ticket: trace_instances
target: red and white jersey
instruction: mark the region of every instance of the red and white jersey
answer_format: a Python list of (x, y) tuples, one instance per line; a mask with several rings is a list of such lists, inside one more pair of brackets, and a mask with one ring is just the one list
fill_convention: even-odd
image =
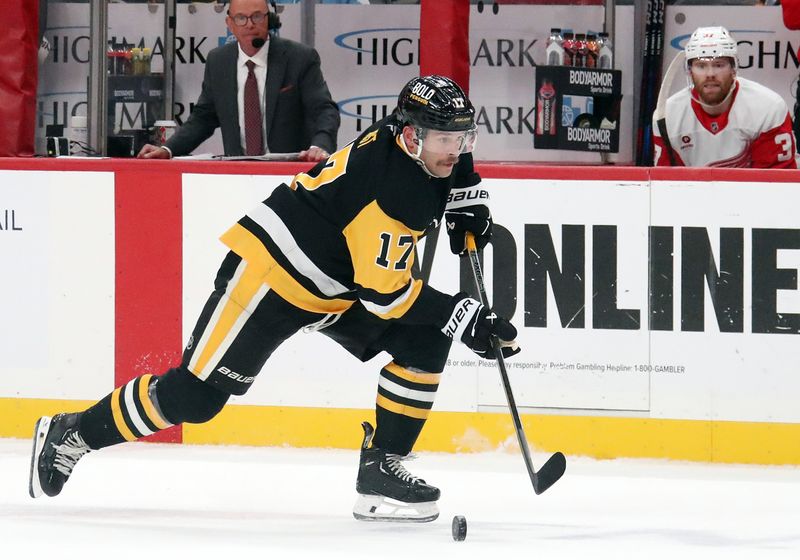
[[(666, 106), (666, 126), (676, 165), (694, 167), (797, 168), (797, 153), (791, 118), (785, 102), (777, 93), (755, 82), (738, 77), (738, 86), (732, 95), (732, 104), (726, 112), (716, 116), (709, 115), (696, 100), (696, 95), (691, 88), (686, 88), (668, 98)], [(654, 117), (653, 124), (655, 164), (659, 166), (670, 166), (670, 161)]]

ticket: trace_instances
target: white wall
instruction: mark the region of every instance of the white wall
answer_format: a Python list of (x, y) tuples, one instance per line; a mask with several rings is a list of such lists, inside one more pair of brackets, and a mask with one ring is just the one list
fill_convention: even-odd
[(114, 387), (114, 182), (112, 173), (21, 171), (0, 170), (0, 295), (0, 397), (79, 399), (93, 398)]

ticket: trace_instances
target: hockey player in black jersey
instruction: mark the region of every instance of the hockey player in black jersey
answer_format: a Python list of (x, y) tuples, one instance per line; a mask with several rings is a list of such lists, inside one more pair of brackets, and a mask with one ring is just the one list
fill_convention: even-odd
[(376, 403), (376, 429), (366, 422), (356, 486), (359, 495), (353, 514), (363, 520), (431, 521), (438, 516), (439, 489), (408, 472), (401, 462), (411, 451), (431, 409), (453, 338), (488, 360), (494, 357), (489, 337), (498, 336), (505, 356), (518, 352), (515, 328), (466, 294), (446, 295), (411, 275), (417, 241), (444, 218), (454, 254), (464, 254), (466, 232), (474, 234), (481, 249), (490, 240), (492, 223), (487, 196), (473, 167), (471, 154), (476, 138), (474, 108), (462, 89), (447, 77), (427, 76), (412, 79), (401, 91), (396, 110), (326, 160), (275, 189), (269, 197), (231, 227), (220, 239), (231, 249), (219, 268), (212, 294), (203, 309), (184, 352), (181, 364), (161, 375), (145, 375), (130, 381), (81, 413), (42, 417), (36, 424), (29, 485), (31, 497), (58, 495), (80, 457), (91, 451), (145, 436), (181, 422), (202, 423), (214, 418), (232, 395), (244, 395), (276, 347), (299, 330), (319, 330), (364, 362), (385, 350), (393, 359), (380, 370)]

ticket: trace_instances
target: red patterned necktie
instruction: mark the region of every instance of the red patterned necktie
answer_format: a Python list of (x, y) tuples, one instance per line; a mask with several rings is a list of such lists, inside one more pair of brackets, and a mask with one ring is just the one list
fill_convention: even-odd
[(244, 113), (245, 129), (246, 155), (264, 155), (261, 107), (256, 77), (253, 71), (255, 64), (252, 60), (248, 60), (246, 64), (248, 72), (244, 90)]

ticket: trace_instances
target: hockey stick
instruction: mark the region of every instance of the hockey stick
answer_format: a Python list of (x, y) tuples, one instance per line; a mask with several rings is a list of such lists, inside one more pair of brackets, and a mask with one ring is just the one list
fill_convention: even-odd
[[(566, 458), (561, 452), (557, 452), (551, 456), (538, 472), (534, 469), (528, 444), (515, 402), (499, 340), (493, 336), (491, 340), (492, 348), (495, 354), (510, 412), (512, 416), (517, 437), (527, 470), (535, 492), (538, 496), (545, 491), (562, 477), (566, 468)], [(468, 232), (466, 238), (467, 252), (469, 257), (475, 282), (481, 302), (485, 307), (489, 308), (489, 304), (474, 236)]]
[(636, 165), (644, 165), (650, 153), (650, 132), (653, 107), (653, 91), (656, 86), (654, 80), (658, 33), (658, 12), (659, 4), (664, 0), (648, 0), (646, 9), (641, 82), (640, 87), (639, 108), (637, 138)]
[(666, 125), (666, 104), (676, 72), (683, 67), (685, 60), (685, 51), (679, 51), (668, 67), (663, 77), (657, 100), (654, 116), (656, 120), (656, 125), (665, 147), (671, 166), (676, 166), (675, 156), (674, 156)]
[(647, 7), (640, 97), (636, 160), (636, 165), (642, 166), (649, 165), (653, 155), (652, 130), (652, 119), (661, 78), (664, 41), (665, 35), (665, 20), (666, 0), (648, 0)]

